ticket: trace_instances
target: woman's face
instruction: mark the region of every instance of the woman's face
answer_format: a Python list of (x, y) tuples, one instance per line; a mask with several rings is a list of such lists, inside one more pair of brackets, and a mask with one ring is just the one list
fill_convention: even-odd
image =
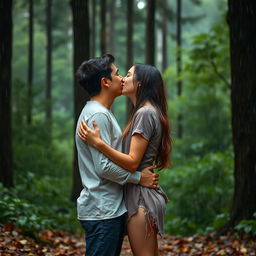
[(136, 96), (137, 87), (134, 83), (134, 81), (137, 81), (134, 78), (135, 67), (133, 66), (132, 66), (127, 73), (127, 74), (123, 79), (123, 83), (122, 94), (128, 97), (131, 97)]

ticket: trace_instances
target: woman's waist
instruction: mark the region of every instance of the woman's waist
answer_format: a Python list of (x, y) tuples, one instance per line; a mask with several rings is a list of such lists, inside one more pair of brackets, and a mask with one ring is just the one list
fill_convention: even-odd
[(168, 200), (169, 201), (167, 196), (163, 189), (162, 189), (160, 185), (159, 186), (158, 188), (149, 188), (142, 186), (138, 184), (127, 183), (125, 186), (125, 197), (126, 199), (131, 198), (134, 200), (135, 198), (139, 199), (140, 198), (144, 198), (154, 197), (156, 198), (160, 196), (164, 198), (167, 204)]

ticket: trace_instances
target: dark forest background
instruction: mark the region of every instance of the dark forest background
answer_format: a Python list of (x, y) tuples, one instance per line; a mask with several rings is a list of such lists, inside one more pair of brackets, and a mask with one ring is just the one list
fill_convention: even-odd
[[(78, 86), (73, 75), (83, 60), (112, 52), (123, 77), (132, 63), (146, 63), (154, 65), (162, 72), (166, 85), (173, 142), (172, 168), (160, 171), (160, 183), (170, 198), (165, 219), (165, 232), (174, 235), (203, 234), (215, 231), (224, 232), (234, 229), (256, 234), (256, 102), (255, 41), (256, 7), (254, 1), (192, 0), (62, 0), (0, 0), (0, 32), (1, 44), (0, 75), (1, 79), (0, 132), (1, 139), (0, 156), (0, 223), (12, 223), (31, 233), (47, 228), (81, 232), (76, 217), (76, 200), (81, 189), (74, 145), (74, 124), (88, 97)], [(130, 105), (125, 97), (121, 96), (114, 102), (113, 111), (122, 129), (127, 121)]]

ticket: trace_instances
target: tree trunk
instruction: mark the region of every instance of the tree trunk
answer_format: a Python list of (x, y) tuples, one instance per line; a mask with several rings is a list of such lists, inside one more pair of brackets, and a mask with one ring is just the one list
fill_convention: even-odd
[[(162, 19), (162, 72), (164, 72), (168, 65), (167, 56), (167, 31), (168, 19), (166, 15), (163, 15)], [(167, 4), (167, 0), (163, 0), (164, 7), (164, 10), (166, 10), (168, 6)]]
[(50, 138), (51, 138), (52, 130), (52, 99), (51, 95), (52, 87), (52, 0), (47, 0), (46, 7), (46, 43), (47, 41), (46, 48), (46, 111), (45, 113), (46, 117), (46, 121), (47, 133), (49, 137)]
[[(182, 71), (182, 49), (181, 51), (182, 43), (182, 26), (181, 22), (182, 10), (182, 0), (177, 0), (177, 25), (176, 40), (177, 44), (176, 61), (177, 81), (177, 95), (180, 96), (182, 95), (182, 88), (183, 84), (181, 79), (180, 79)], [(177, 119), (177, 134), (178, 138), (182, 138), (183, 134), (183, 130), (182, 121), (183, 118), (182, 114), (179, 113)]]
[[(109, 53), (115, 56), (115, 46), (116, 36), (115, 32), (116, 16), (116, 0), (112, 0), (108, 2), (107, 11), (108, 16), (109, 14), (109, 22), (107, 22), (106, 29), (107, 27), (106, 34), (106, 42), (108, 46), (107, 49), (107, 53)], [(116, 112), (115, 111), (115, 104), (112, 104), (111, 109), (112, 113)]]
[(29, 126), (32, 122), (32, 118), (33, 98), (33, 25), (34, 13), (33, 0), (29, 0), (29, 34), (28, 53), (28, 88), (27, 115), (27, 123)]
[(11, 69), (12, 47), (12, 0), (0, 0), (0, 38), (1, 36), (0, 45), (0, 107), (0, 118), (1, 122), (0, 129), (0, 141), (1, 139), (0, 148), (0, 182), (2, 182), (5, 187), (9, 187), (13, 186), (13, 180), (12, 157), (12, 139), (11, 112)]
[[(126, 50), (127, 48), (126, 65), (126, 71), (128, 71), (133, 64), (133, 22), (134, 8), (133, 10), (134, 1), (132, 0), (130, 0), (126, 2), (127, 4), (127, 8), (126, 12), (127, 16), (127, 43)], [(132, 110), (133, 106), (129, 98), (126, 98), (126, 120), (128, 121), (130, 115)]]
[(255, 70), (256, 62), (256, 31), (255, 27), (256, 21), (256, 2), (249, 0), (228, 0), (229, 12), (230, 38), (231, 60), (231, 92), (232, 114), (232, 125), (234, 154), (235, 158), (234, 171), (235, 185), (233, 203), (231, 211), (231, 218), (226, 227), (226, 230), (235, 226), (241, 219), (252, 219), (253, 215), (256, 211), (256, 74)]
[(100, 16), (101, 29), (100, 32), (100, 47), (101, 55), (105, 54), (106, 52), (106, 0), (100, 0), (101, 5)]
[(93, 0), (91, 2), (91, 13), (92, 11), (91, 20), (91, 55), (94, 59), (96, 52), (96, 2), (97, 1)]
[(114, 55), (115, 57), (115, 45), (116, 37), (115, 33), (116, 15), (115, 16), (116, 8), (116, 0), (111, 0), (109, 7), (109, 8), (108, 12), (110, 16), (109, 27), (108, 25), (109, 30), (108, 32), (109, 38), (108, 36), (109, 47), (110, 53)]
[[(83, 61), (89, 59), (90, 55), (90, 38), (89, 21), (88, 0), (71, 0), (71, 4), (73, 17), (73, 23), (74, 45), (74, 58), (73, 62), (74, 68), (74, 74)], [(89, 98), (85, 91), (79, 86), (74, 75), (74, 119), (74, 131), (76, 128), (76, 124), (81, 111), (84, 106), (86, 102)], [(73, 175), (73, 185), (71, 199), (74, 202), (77, 198), (82, 188), (81, 179), (80, 179), (78, 163), (76, 146), (74, 145)]]
[(147, 0), (147, 10), (146, 29), (146, 64), (155, 65), (155, 11), (156, 1), (154, 0)]

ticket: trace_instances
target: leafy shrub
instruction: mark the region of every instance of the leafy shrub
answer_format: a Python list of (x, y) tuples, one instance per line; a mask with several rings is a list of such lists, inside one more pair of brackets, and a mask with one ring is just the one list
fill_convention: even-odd
[(70, 202), (69, 197), (69, 190), (65, 189), (68, 183), (65, 178), (59, 179), (47, 176), (39, 178), (32, 173), (27, 173), (29, 174), (18, 181), (21, 182), (14, 187), (16, 188), (8, 189), (0, 187), (1, 190), (0, 195), (0, 222), (7, 223), (11, 223), (20, 228), (25, 232), (33, 234), (39, 230), (48, 229), (54, 229), (72, 232), (80, 232), (80, 226), (76, 217), (76, 207), (74, 203)]
[[(183, 49), (184, 62), (182, 74), (178, 78), (174, 67), (169, 67), (164, 75), (170, 97), (169, 106), (173, 132), (172, 136), (174, 141), (172, 157), (173, 169), (163, 172), (162, 185), (170, 198), (170, 202), (167, 207), (166, 222), (166, 232), (178, 235), (184, 235), (194, 233), (205, 233), (217, 229), (227, 218), (233, 192), (233, 170), (231, 118), (230, 107), (230, 78), (228, 28), (224, 17), (206, 33), (198, 34), (192, 38), (192, 44), (190, 49)], [(177, 139), (177, 120), (181, 114), (183, 133), (181, 139)], [(182, 95), (178, 97), (176, 85), (178, 79), (182, 79), (183, 85)]]
[(161, 180), (162, 180), (161, 184), (169, 197), (170, 201), (167, 207), (166, 222), (166, 232), (178, 235), (184, 235), (194, 233), (205, 233), (207, 226), (213, 226), (214, 222), (217, 229), (215, 216), (228, 212), (230, 206), (233, 189), (232, 158), (229, 153), (224, 154), (220, 153), (208, 153), (205, 157), (199, 158), (195, 157), (186, 165), (164, 171)]
[[(19, 130), (14, 129), (14, 164), (15, 172), (21, 175), (25, 174), (29, 172), (34, 173), (38, 176), (48, 175), (51, 176), (60, 177), (70, 175), (71, 169), (71, 160), (73, 144), (69, 140), (69, 143), (65, 144), (58, 137), (51, 140), (47, 134), (45, 124), (41, 121), (35, 121), (33, 125), (27, 127), (25, 126), (19, 126)], [(70, 150), (66, 151), (65, 147)]]
[(40, 230), (45, 229), (51, 227), (53, 223), (45, 217), (38, 207), (32, 204), (25, 200), (21, 199), (12, 191), (6, 189), (0, 184), (1, 195), (0, 198), (0, 218), (1, 222), (6, 223), (11, 223), (20, 228), (25, 232), (32, 234)]
[(230, 105), (230, 64), (228, 33), (228, 27), (222, 19), (219, 24), (213, 26), (209, 33), (199, 34), (192, 38), (192, 48), (183, 52), (186, 57), (184, 61), (184, 68), (180, 78), (183, 83), (182, 95), (178, 96), (176, 90), (176, 82), (177, 76), (175, 67), (171, 67), (166, 70), (164, 76), (169, 89), (170, 100), (169, 107), (174, 140), (177, 136), (177, 124), (178, 116), (182, 114), (182, 125), (183, 131), (182, 142), (177, 142), (180, 144), (178, 153), (181, 157), (181, 161), (185, 162), (188, 157), (192, 157), (196, 154), (202, 157), (207, 152), (223, 152), (230, 148), (232, 141)]
[(25, 178), (19, 176), (19, 184), (17, 184), (15, 190), (25, 198), (32, 204), (40, 207), (47, 218), (54, 220), (54, 224), (52, 228), (74, 232), (78, 230), (78, 223), (76, 215), (76, 207), (75, 203), (70, 201), (71, 185), (71, 180), (70, 176), (62, 177), (61, 178), (48, 176), (39, 177), (33, 173), (29, 173)]
[(243, 231), (244, 233), (249, 234), (256, 235), (256, 213), (253, 214), (254, 218), (255, 219), (248, 220), (244, 220), (240, 221), (238, 225), (236, 225), (235, 230), (239, 231)]
[[(27, 87), (22, 81), (14, 80), (13, 103), (13, 138), (14, 160), (15, 187), (9, 190), (5, 190), (3, 198), (1, 202), (4, 206), (0, 216), (2, 221), (9, 222), (19, 226), (25, 231), (33, 232), (39, 229), (49, 228), (70, 231), (74, 231), (78, 230), (78, 223), (76, 219), (76, 208), (74, 203), (70, 202), (70, 195), (71, 191), (73, 150), (73, 119), (65, 112), (58, 110), (54, 110), (54, 117), (52, 126), (51, 138), (48, 133), (48, 125), (45, 121), (44, 110), (44, 103), (35, 101), (33, 109), (34, 111), (32, 124), (27, 124), (26, 117), (27, 107), (27, 101), (25, 92)], [(29, 218), (34, 218), (31, 223)]]

